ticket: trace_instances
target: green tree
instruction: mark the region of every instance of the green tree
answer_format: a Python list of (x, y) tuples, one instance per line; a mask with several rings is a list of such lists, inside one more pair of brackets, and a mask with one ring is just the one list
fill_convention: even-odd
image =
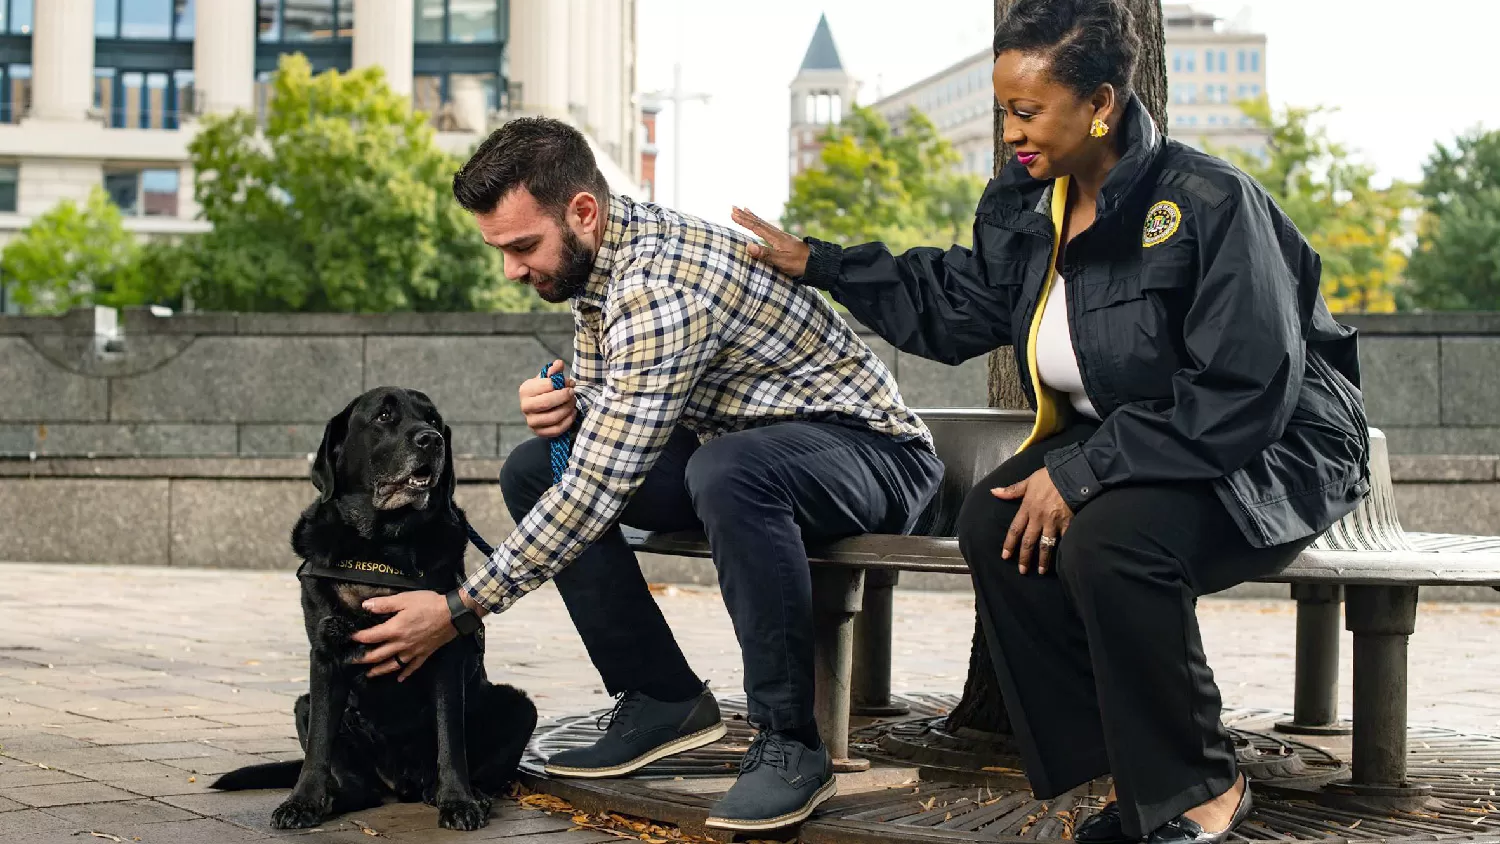
[(15, 300), (30, 313), (60, 313), (76, 307), (93, 304), (112, 305), (135, 304), (138, 286), (136, 260), (140, 249), (133, 234), (124, 229), (121, 214), (103, 189), (96, 186), (82, 205), (67, 199), (36, 219), (0, 253), (0, 272), (14, 287)]
[(825, 132), (819, 165), (795, 176), (781, 223), (789, 232), (848, 244), (879, 240), (899, 251), (913, 246), (966, 243), (971, 234), (974, 210), (985, 183), (979, 178), (953, 171), (960, 158), (950, 143), (939, 135), (929, 120), (914, 108), (897, 129), (868, 108), (854, 106), (839, 124)]
[(1404, 304), (1422, 308), (1449, 310), (1500, 310), (1500, 132), (1475, 130), (1457, 139), (1451, 148), (1439, 145), (1424, 167), (1424, 180), (1420, 189), (1427, 210), (1419, 228), (1419, 239), (1408, 268)]
[(1373, 186), (1374, 169), (1354, 159), (1349, 149), (1332, 141), (1315, 119), (1324, 109), (1288, 108), (1276, 114), (1264, 97), (1241, 103), (1242, 111), (1268, 134), (1265, 157), (1230, 149), (1225, 156), (1262, 184), (1289, 216), (1323, 260), (1322, 290), (1330, 309), (1336, 312), (1390, 312), (1396, 310), (1396, 295), (1407, 262), (1401, 246), (1408, 212), (1416, 206), (1416, 194), (1410, 186), (1396, 181), (1385, 189)]
[(379, 67), (313, 75), (305, 58), (295, 53), (280, 59), (263, 129), (247, 112), (208, 117), (189, 148), (196, 175), (195, 197), (213, 231), (150, 255), (156, 269), (150, 298), (157, 301), (191, 300), (196, 308), (217, 310), (377, 312), (399, 310), (435, 311), (489, 309), (528, 310), (541, 304), (534, 295), (504, 281), (499, 254), (485, 245), (470, 218), (451, 197), (451, 176), (461, 163), (437, 147), (425, 113), (411, 111), (408, 99), (391, 92)]
[(1407, 262), (1401, 246), (1407, 215), (1416, 205), (1416, 194), (1409, 185), (1394, 181), (1387, 189), (1373, 186), (1374, 169), (1354, 159), (1349, 149), (1332, 141), (1314, 119), (1325, 109), (1288, 108), (1278, 114), (1272, 111), (1265, 96), (1241, 103), (1242, 111), (1268, 134), (1265, 157), (1230, 149), (1225, 156), (1262, 184), (1289, 216), (1323, 260), (1322, 290), (1330, 309), (1336, 312), (1388, 312), (1396, 310), (1396, 294)]

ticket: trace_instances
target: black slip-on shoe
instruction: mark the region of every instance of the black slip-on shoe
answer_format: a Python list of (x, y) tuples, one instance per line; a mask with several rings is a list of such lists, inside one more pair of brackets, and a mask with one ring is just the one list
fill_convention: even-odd
[(1097, 812), (1078, 825), (1073, 834), (1073, 840), (1079, 844), (1134, 844), (1142, 839), (1131, 837), (1124, 832), (1120, 809), (1117, 802), (1111, 800)]
[(1155, 830), (1146, 838), (1146, 844), (1222, 844), (1236, 828), (1250, 813), (1253, 807), (1250, 784), (1246, 777), (1244, 790), (1228, 825), (1222, 831), (1210, 832), (1205, 831), (1200, 824), (1184, 816), (1180, 816)]

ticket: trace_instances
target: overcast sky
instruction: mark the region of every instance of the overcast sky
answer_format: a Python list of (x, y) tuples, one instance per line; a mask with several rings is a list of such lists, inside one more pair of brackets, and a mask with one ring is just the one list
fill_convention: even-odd
[[(879, 89), (889, 94), (988, 46), (992, 29), (992, 0), (757, 0), (751, 4), (709, 0), (640, 0), (638, 27), (638, 83), (642, 90), (671, 88), (674, 62), (682, 62), (684, 88), (712, 95), (709, 104), (689, 103), (683, 108), (680, 209), (727, 224), (731, 204), (743, 204), (774, 220), (787, 197), (789, 88), (822, 11), (826, 13), (844, 65), (863, 81), (860, 103), (873, 102)], [(1341, 109), (1326, 121), (1336, 139), (1362, 152), (1384, 178), (1419, 179), (1421, 164), (1434, 146), (1477, 124), (1500, 130), (1500, 84), (1495, 37), (1500, 31), (1500, 0), (1436, 0), (1380, 6), (1372, 0), (1198, 0), (1197, 6), (1230, 18), (1248, 7), (1253, 28), (1267, 34), (1268, 93), (1274, 105), (1336, 105)], [(674, 109), (668, 106), (659, 117), (658, 202), (673, 203)]]

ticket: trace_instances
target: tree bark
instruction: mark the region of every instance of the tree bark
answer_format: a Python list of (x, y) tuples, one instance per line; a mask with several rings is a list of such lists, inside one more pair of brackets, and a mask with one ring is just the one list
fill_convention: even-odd
[[(970, 663), (962, 700), (948, 716), (945, 727), (950, 733), (961, 729), (1003, 735), (1011, 735), (1011, 728), (983, 632), (977, 618), (972, 639)], [(1133, 28), (1142, 41), (1132, 86), (1164, 135), (1167, 131), (1167, 85), (1163, 25), (1159, 0), (1124, 0), (1133, 15)], [(993, 351), (988, 358), (988, 405), (995, 408), (1028, 409), (1028, 404), (1021, 386), (1015, 355), (1010, 347)], [(995, 176), (1009, 160), (1011, 150), (1003, 142), (1002, 114), (997, 103), (994, 112)], [(1014, 0), (994, 0), (994, 19), (997, 26)]]

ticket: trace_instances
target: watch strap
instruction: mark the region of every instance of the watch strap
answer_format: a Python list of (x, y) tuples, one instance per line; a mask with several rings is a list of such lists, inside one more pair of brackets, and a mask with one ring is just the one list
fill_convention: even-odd
[(450, 619), (456, 630), (462, 635), (470, 635), (482, 626), (482, 620), (468, 607), (462, 601), (458, 589), (446, 593), (446, 598), (450, 612)]

